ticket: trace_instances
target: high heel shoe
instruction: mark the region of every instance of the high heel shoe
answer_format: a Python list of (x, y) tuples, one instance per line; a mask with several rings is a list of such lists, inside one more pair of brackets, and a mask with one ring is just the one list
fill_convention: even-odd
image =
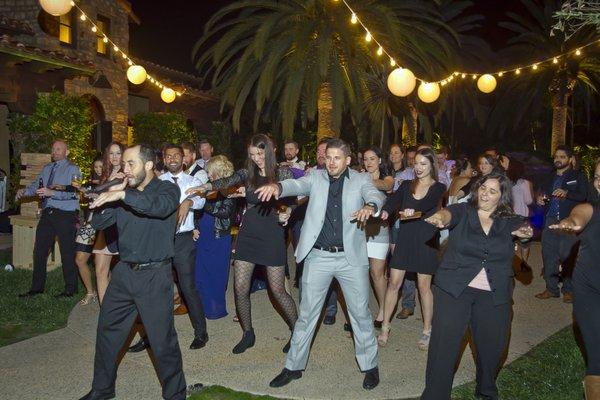
[(386, 346), (388, 341), (391, 328), (391, 327), (390, 323), (388, 323), (384, 322), (383, 324), (382, 322), (381, 332), (377, 339), (378, 343), (381, 347), (385, 347)]
[(235, 354), (240, 354), (244, 352), (249, 348), (253, 347), (255, 343), (255, 336), (253, 328), (252, 330), (244, 331), (243, 336), (240, 342), (233, 348), (232, 352)]
[(80, 305), (88, 305), (88, 304), (97, 302), (98, 298), (97, 293), (95, 292), (91, 293), (87, 293), (79, 302)]
[(427, 331), (423, 331), (422, 337), (421, 338), (418, 342), (418, 348), (423, 351), (427, 351), (428, 350), (431, 334), (431, 330)]

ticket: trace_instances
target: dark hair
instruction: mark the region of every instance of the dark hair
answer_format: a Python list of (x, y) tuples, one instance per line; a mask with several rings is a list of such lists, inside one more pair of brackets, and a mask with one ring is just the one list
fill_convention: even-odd
[(101, 161), (103, 166), (104, 164), (103, 158), (102, 154), (97, 154), (94, 158), (92, 164), (91, 172), (90, 177), (90, 181), (95, 180), (97, 180), (99, 183), (102, 176), (102, 174), (99, 175), (95, 173), (94, 165), (97, 161)]
[(506, 175), (510, 180), (514, 185), (519, 179), (523, 178), (525, 167), (523, 163), (517, 160), (512, 160), (509, 164), (509, 166), (506, 172)]
[[(149, 161), (153, 162), (154, 165), (157, 166), (157, 159), (158, 155), (156, 150), (152, 147), (146, 144), (139, 144), (139, 149), (140, 147), (139, 154), (140, 158), (144, 164)], [(161, 155), (161, 160), (162, 158), (162, 153), (160, 153)]]
[(173, 149), (177, 149), (183, 156), (183, 147), (180, 145), (169, 143), (164, 146), (162, 150), (163, 154), (163, 158), (164, 156), (164, 152), (165, 154), (166, 150)]
[(323, 144), (327, 144), (332, 140), (335, 138), (327, 137), (327, 136), (320, 139), (317, 144), (317, 147)]
[[(433, 180), (437, 182), (438, 180), (438, 170), (436, 157), (435, 153), (431, 148), (427, 147), (428, 148), (423, 148), (417, 151), (415, 156), (420, 155), (424, 157), (429, 160), (431, 167), (430, 175)], [(414, 195), (415, 192), (418, 179), (417, 180), (416, 175), (411, 184), (411, 191)], [(416, 163), (416, 158), (415, 161)]]
[[(247, 147), (255, 147), (264, 151), (265, 157), (265, 173), (268, 183), (273, 183), (277, 181), (276, 176), (278, 166), (275, 153), (273, 142), (266, 134), (256, 134), (251, 137)], [(259, 169), (252, 159), (248, 155), (246, 162), (246, 168), (248, 172), (248, 178), (247, 183), (249, 188), (254, 188), (258, 186)]]
[(481, 186), (490, 179), (495, 179), (499, 181), (501, 195), (495, 210), (490, 217), (493, 218), (506, 218), (516, 216), (512, 208), (512, 184), (506, 175), (497, 171), (493, 171), (489, 174), (478, 178), (472, 186), (469, 203), (476, 208), (478, 208), (478, 191)]
[(202, 139), (198, 142), (198, 148), (203, 144), (208, 144), (212, 146), (210, 142), (209, 143), (208, 139), (204, 138)]
[(437, 152), (439, 154), (443, 154), (450, 155), (450, 151), (448, 146), (444, 145), (443, 145), (441, 146), (440, 146)]
[(416, 146), (410, 146), (406, 149), (406, 153), (411, 152), (415, 152), (415, 154), (418, 150)]
[[(106, 147), (103, 154), (103, 171), (99, 181), (101, 183), (105, 183), (111, 175), (112, 171), (112, 165), (109, 160), (110, 148), (114, 145), (118, 146), (121, 152), (122, 156), (126, 148), (124, 145), (116, 141), (111, 141)], [(118, 168), (122, 169), (122, 165)]]
[(555, 155), (557, 151), (563, 151), (566, 153), (567, 157), (572, 157), (573, 155), (573, 151), (569, 146), (565, 145), (558, 145), (554, 153)]
[(299, 149), (299, 146), (297, 142), (293, 140), (289, 140), (289, 139), (284, 142), (284, 146), (288, 144), (292, 144), (297, 148)]
[(455, 173), (457, 177), (459, 175), (467, 169), (470, 164), (472, 166), (471, 160), (467, 157), (462, 157), (458, 159), (457, 158), (455, 165)]
[(180, 146), (181, 146), (182, 149), (187, 150), (190, 152), (194, 153), (198, 153), (197, 152), (195, 145), (193, 143), (186, 141), (184, 142), (182, 142)]
[(381, 162), (380, 161), (379, 167), (380, 179), (386, 176), (390, 175), (386, 164), (384, 161), (384, 156), (382, 151), (379, 147), (375, 146), (372, 146), (362, 151), (364, 160), (364, 155), (367, 151), (371, 151), (372, 152), (379, 158)]
[(498, 157), (500, 154), (499, 149), (493, 146), (489, 146), (491, 147), (487, 147), (484, 149), (484, 153), (491, 151), (493, 151)]
[(332, 148), (336, 148), (341, 150), (343, 152), (346, 157), (351, 155), (351, 150), (347, 143), (341, 139), (337, 138), (332, 138), (327, 142), (327, 146), (326, 149)]

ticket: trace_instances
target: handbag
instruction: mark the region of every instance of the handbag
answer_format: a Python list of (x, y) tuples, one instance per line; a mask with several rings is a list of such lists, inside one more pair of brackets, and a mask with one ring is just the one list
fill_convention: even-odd
[(77, 243), (85, 245), (93, 245), (95, 241), (96, 235), (96, 230), (92, 226), (90, 221), (88, 220), (78, 229), (75, 241)]

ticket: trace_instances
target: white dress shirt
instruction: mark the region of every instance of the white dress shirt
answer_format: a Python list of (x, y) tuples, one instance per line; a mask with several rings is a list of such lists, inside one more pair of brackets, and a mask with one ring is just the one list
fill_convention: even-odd
[(196, 178), (203, 184), (207, 183), (209, 179), (208, 175), (205, 169), (206, 163), (208, 162), (201, 158), (197, 160), (196, 160), (186, 172), (187, 174), (191, 174), (191, 171), (195, 169), (197, 167), (195, 166), (200, 166), (201, 169), (196, 172), (196, 173), (192, 176)]
[[(178, 178), (176, 183), (179, 187), (181, 192), (180, 197), (180, 204), (189, 197), (185, 192), (188, 188), (199, 186), (202, 184), (200, 180), (184, 172), (180, 172), (179, 174), (175, 175), (170, 172), (167, 172), (159, 176), (159, 179), (175, 183), (173, 177)], [(195, 228), (194, 221), (193, 210), (202, 209), (205, 203), (205, 199), (199, 196), (191, 197), (193, 204), (189, 211), (187, 216), (183, 223), (179, 227), (176, 233), (190, 232)]]

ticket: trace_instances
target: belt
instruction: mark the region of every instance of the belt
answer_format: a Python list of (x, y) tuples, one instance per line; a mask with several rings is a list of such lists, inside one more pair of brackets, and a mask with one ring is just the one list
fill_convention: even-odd
[(123, 262), (126, 264), (130, 267), (132, 271), (138, 271), (152, 269), (160, 267), (171, 263), (171, 259), (167, 259), (167, 260), (158, 261), (154, 262), (139, 263)]
[(344, 252), (344, 250), (343, 246), (337, 246), (325, 247), (316, 245), (312, 247), (319, 250), (335, 253), (342, 252)]

